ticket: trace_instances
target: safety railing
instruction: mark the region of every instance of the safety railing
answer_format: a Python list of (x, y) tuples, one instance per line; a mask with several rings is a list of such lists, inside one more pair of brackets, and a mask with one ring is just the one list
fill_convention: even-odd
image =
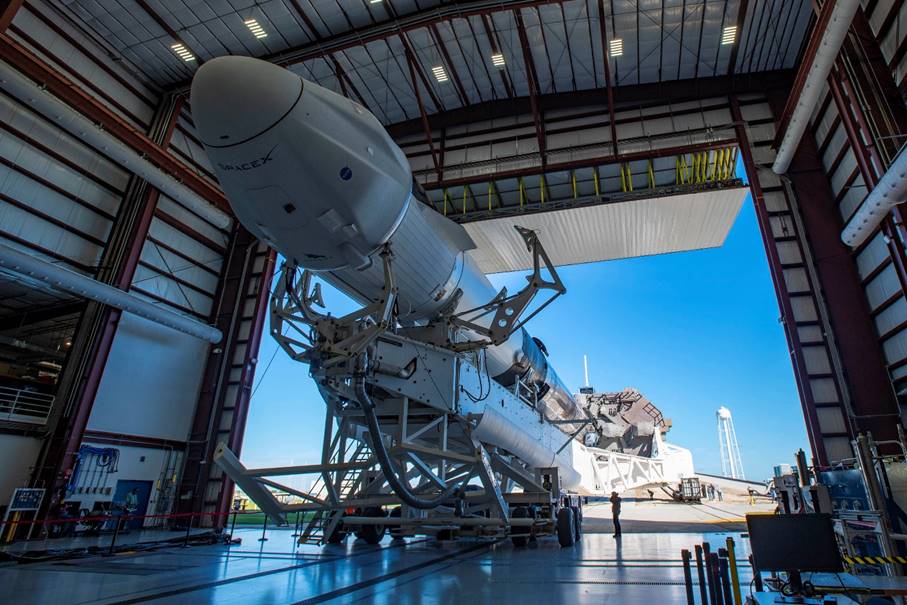
[(11, 421), (38, 424), (45, 424), (53, 406), (54, 396), (22, 388), (16, 388), (0, 386), (0, 419)]
[[(73, 550), (87, 550), (110, 555), (121, 549), (134, 547), (139, 544), (160, 543), (186, 546), (196, 540), (230, 544), (237, 527), (247, 530), (261, 529), (260, 541), (267, 541), (269, 525), (268, 517), (260, 511), (236, 510), (224, 513), (178, 513), (159, 515), (138, 515), (116, 510), (99, 514), (41, 519), (25, 519), (13, 517), (0, 527), (0, 547), (16, 543), (40, 543), (40, 547), (56, 553), (63, 553), (71, 543)], [(312, 513), (296, 513), (295, 518), (290, 514), (286, 529), (294, 528), (293, 538), (298, 537), (302, 526)], [(14, 553), (32, 552), (37, 549), (19, 549), (12, 551), (0, 549), (0, 555)], [(140, 532), (136, 538), (124, 541), (123, 536), (134, 532)], [(86, 540), (69, 541), (78, 538), (95, 538), (88, 547)]]

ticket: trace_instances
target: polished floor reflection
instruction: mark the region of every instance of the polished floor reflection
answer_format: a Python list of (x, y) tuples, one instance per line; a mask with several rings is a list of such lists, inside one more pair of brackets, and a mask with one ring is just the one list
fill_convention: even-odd
[[(403, 544), (386, 541), (377, 546), (351, 541), (338, 547), (295, 547), (289, 530), (270, 531), (266, 542), (259, 542), (260, 530), (237, 531), (244, 543), (231, 546), (168, 547), (150, 551), (45, 563), (11, 564), (0, 567), (0, 603), (30, 604), (135, 603), (222, 603), (226, 604), (353, 603), (411, 604), (494, 603), (636, 604), (684, 602), (684, 593), (680, 551), (706, 539), (717, 549), (730, 534), (654, 533), (626, 534), (619, 541), (606, 534), (587, 534), (574, 548), (560, 548), (555, 539), (540, 540), (536, 549), (515, 549), (509, 541), (438, 543), (432, 540), (411, 540)], [(745, 541), (735, 534), (739, 558), (745, 561)], [(749, 583), (749, 568), (741, 568), (741, 581)]]

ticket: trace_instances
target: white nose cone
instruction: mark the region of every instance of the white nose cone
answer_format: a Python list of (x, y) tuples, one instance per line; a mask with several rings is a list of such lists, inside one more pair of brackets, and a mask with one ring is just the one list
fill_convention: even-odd
[(190, 99), (193, 119), (201, 142), (210, 147), (224, 147), (242, 144), (263, 133), (281, 121), (300, 99), (303, 89), (303, 80), (291, 72), (276, 65), (248, 57), (226, 56), (213, 59), (203, 64), (198, 70), (192, 81)]
[(281, 252), (289, 260), (311, 270), (336, 270), (369, 266), (372, 257), (397, 229), (409, 205), (412, 177), (408, 161), (375, 117), (357, 103), (311, 82), (305, 81), (293, 72), (259, 59), (230, 56), (208, 61), (196, 72), (191, 89), (191, 111), (199, 134), (221, 186), (240, 222), (253, 234)]

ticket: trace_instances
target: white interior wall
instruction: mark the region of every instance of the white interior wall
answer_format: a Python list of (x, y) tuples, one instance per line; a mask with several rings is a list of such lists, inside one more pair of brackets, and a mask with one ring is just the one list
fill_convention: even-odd
[(0, 469), (0, 506), (7, 506), (15, 488), (27, 486), (31, 472), (41, 448), (41, 440), (37, 438), (10, 434), (0, 434), (0, 460), (4, 461)]
[[(119, 453), (117, 472), (99, 474), (92, 476), (90, 463), (83, 466), (73, 493), (67, 497), (67, 502), (80, 502), (80, 508), (92, 509), (96, 501), (106, 502), (112, 500), (118, 481), (152, 481), (152, 488), (146, 515), (165, 514), (171, 512), (172, 500), (167, 497), (167, 484), (174, 485), (177, 478), (168, 469), (181, 467), (181, 451), (153, 448), (102, 444), (86, 440), (84, 444), (99, 448), (115, 448)], [(175, 493), (175, 489), (169, 489), (170, 494)], [(152, 519), (147, 524), (154, 524)], [(162, 495), (162, 485), (165, 491)]]
[(89, 430), (183, 441), (187, 439), (193, 416), (208, 351), (208, 343), (141, 318), (124, 313), (120, 321), (88, 423)]

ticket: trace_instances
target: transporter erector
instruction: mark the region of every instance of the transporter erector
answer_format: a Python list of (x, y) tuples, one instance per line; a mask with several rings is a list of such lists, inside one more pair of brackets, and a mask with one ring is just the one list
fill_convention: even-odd
[[(526, 331), (525, 323), (566, 290), (535, 232), (518, 228), (534, 265), (525, 287), (517, 293), (495, 290), (469, 253), (476, 247), (466, 230), (420, 201), (408, 161), (377, 119), (361, 105), (270, 63), (246, 57), (220, 57), (201, 65), (191, 85), (191, 104), (198, 133), (239, 222), (286, 258), (271, 303), (271, 334), (294, 359), (307, 363), (327, 406), (321, 464), (275, 469), (246, 469), (224, 445), (217, 448), (216, 462), (275, 521), (285, 524), (289, 511), (315, 511), (301, 531), (301, 541), (325, 543), (341, 541), (351, 531), (369, 541), (379, 541), (389, 527), (393, 535), (511, 535), (517, 544), (556, 532), (562, 545), (571, 545), (580, 536), (581, 496), (603, 495), (648, 483), (671, 482), (693, 473), (690, 452), (663, 442), (661, 428), (649, 431), (645, 455), (623, 452), (615, 440), (614, 418), (587, 404), (591, 395), (572, 396), (550, 364), (545, 346)], [(339, 318), (324, 311), (316, 276), (341, 290), (363, 307)], [(306, 493), (280, 484), (274, 477), (312, 473), (318, 480)], [(273, 489), (299, 496), (301, 503), (280, 504)]]

